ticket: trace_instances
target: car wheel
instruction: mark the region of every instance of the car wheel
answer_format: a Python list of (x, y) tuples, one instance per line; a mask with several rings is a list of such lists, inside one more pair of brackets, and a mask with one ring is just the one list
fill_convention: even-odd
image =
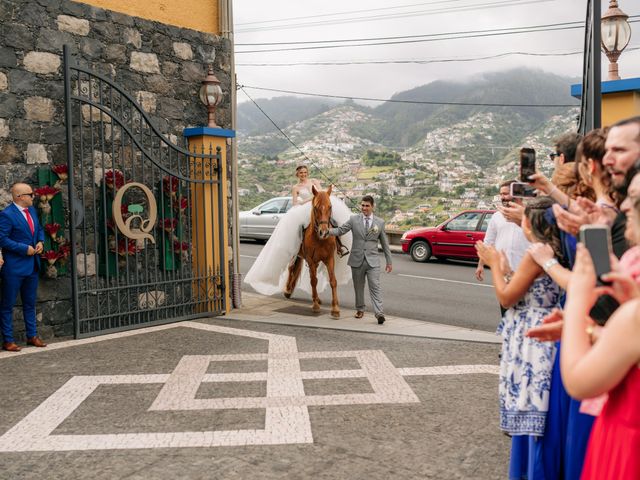
[(413, 260), (417, 262), (424, 262), (428, 261), (431, 256), (431, 248), (429, 244), (425, 241), (420, 240), (415, 242), (411, 245), (410, 254)]

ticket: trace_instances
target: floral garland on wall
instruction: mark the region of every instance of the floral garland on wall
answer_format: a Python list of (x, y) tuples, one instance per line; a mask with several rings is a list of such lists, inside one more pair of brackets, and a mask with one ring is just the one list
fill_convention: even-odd
[(184, 240), (184, 223), (189, 205), (188, 197), (182, 193), (187, 189), (180, 184), (180, 180), (174, 176), (165, 176), (162, 180), (161, 196), (158, 200), (159, 206), (160, 218), (158, 226), (162, 233), (162, 242), (164, 253), (164, 261), (162, 267), (166, 270), (173, 270), (188, 262), (189, 257), (191, 250), (191, 244)]
[(68, 263), (71, 252), (71, 245), (65, 236), (66, 226), (63, 204), (60, 193), (68, 178), (68, 167), (65, 163), (44, 169), (38, 169), (39, 185), (41, 186), (33, 191), (39, 198), (37, 205), (40, 223), (43, 227), (45, 234), (44, 250), (40, 257), (47, 263), (43, 270), (45, 277), (54, 278), (68, 273)]

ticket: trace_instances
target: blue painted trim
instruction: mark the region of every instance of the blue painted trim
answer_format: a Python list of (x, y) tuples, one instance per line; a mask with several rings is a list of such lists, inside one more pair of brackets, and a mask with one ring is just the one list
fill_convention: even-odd
[[(606, 81), (602, 82), (602, 94), (632, 91), (640, 91), (640, 78), (633, 78), (629, 79)], [(571, 86), (571, 95), (576, 98), (581, 98), (582, 92), (582, 84), (576, 84)]]
[(188, 138), (195, 136), (204, 136), (202, 135), (211, 136), (229, 138), (235, 138), (236, 134), (235, 130), (217, 128), (203, 127), (193, 127), (191, 128), (187, 128), (183, 130), (183, 135)]

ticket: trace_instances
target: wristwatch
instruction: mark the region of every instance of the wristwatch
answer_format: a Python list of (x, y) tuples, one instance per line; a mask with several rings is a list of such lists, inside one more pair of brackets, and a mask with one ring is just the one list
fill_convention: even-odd
[(553, 267), (555, 265), (559, 264), (558, 260), (556, 258), (552, 258), (543, 263), (542, 267), (544, 271), (548, 273), (549, 269)]

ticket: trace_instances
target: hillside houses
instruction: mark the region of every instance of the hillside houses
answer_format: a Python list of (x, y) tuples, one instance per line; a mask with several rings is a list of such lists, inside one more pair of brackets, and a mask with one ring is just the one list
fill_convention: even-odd
[[(272, 170), (293, 169), (297, 164), (306, 163), (311, 166), (311, 175), (321, 180), (324, 186), (328, 186), (327, 176), (337, 186), (340, 193), (355, 199), (369, 193), (383, 199), (389, 211), (377, 210), (390, 224), (405, 228), (409, 225), (436, 224), (464, 209), (489, 208), (500, 200), (492, 195), (501, 181), (517, 177), (518, 145), (512, 146), (496, 145), (496, 130), (505, 126), (496, 124), (496, 115), (490, 112), (477, 113), (462, 121), (428, 131), (421, 140), (408, 148), (395, 149), (358, 136), (352, 127), (373, 122), (371, 116), (365, 111), (342, 104), (315, 117), (291, 125), (285, 131), (298, 148), (289, 145), (276, 155), (267, 149), (276, 143), (277, 133), (239, 138), (238, 164), (241, 176), (242, 199), (250, 199), (283, 193), (282, 174), (279, 181), (270, 185), (262, 180)], [(551, 139), (573, 122), (572, 114), (551, 117), (552, 126), (545, 124), (539, 131), (531, 132), (525, 139), (526, 145), (535, 147), (538, 152), (539, 166), (545, 172), (551, 167), (547, 153), (551, 150)], [(372, 167), (363, 164), (363, 155), (368, 150), (398, 153), (403, 162)], [(489, 148), (489, 156), (497, 156), (496, 162), (479, 165), (473, 154), (479, 148)], [(264, 165), (260, 182), (251, 179), (256, 166), (260, 161)], [(315, 168), (323, 169), (323, 175), (319, 175)]]

